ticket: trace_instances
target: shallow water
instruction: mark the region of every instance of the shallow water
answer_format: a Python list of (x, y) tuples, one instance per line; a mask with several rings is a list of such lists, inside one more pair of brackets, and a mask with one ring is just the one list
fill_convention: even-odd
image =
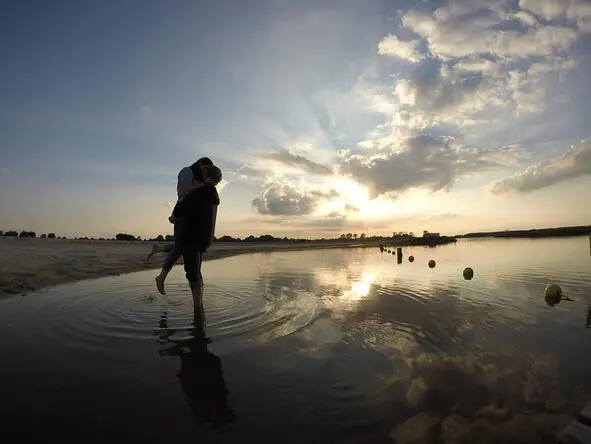
[[(193, 306), (180, 266), (169, 277), (166, 297), (159, 296), (153, 287), (153, 271), (86, 281), (0, 301), (0, 427), (6, 433), (13, 431), (20, 437), (64, 438), (74, 436), (89, 443), (123, 439), (147, 442), (177, 442), (188, 439), (211, 442), (359, 443), (416, 442), (450, 443), (473, 442), (552, 442), (552, 438), (590, 397), (591, 361), (588, 357), (591, 329), (585, 326), (591, 298), (591, 260), (587, 238), (529, 240), (461, 240), (457, 244), (434, 248), (406, 248), (402, 264), (397, 264), (396, 257), (373, 248), (251, 254), (205, 263), (204, 328), (195, 328)], [(547, 283), (558, 283), (571, 300), (549, 307), (542, 294)], [(461, 271), (468, 265), (475, 269), (474, 280), (464, 281)], [(438, 261), (434, 270), (427, 267), (429, 258)]]

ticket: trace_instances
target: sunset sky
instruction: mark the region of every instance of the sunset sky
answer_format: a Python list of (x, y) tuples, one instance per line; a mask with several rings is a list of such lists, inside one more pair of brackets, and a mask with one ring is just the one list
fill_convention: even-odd
[(224, 171), (216, 235), (336, 236), (344, 232), (389, 234), (393, 231), (438, 231), (451, 234), (474, 231), (591, 224), (591, 0), (514, 0), (402, 1), (382, 0), (114, 1), (24, 1), (0, 2), (0, 230), (30, 230), (70, 236), (110, 236), (122, 231), (146, 237), (173, 232), (167, 218), (175, 199), (178, 170), (206, 154)]

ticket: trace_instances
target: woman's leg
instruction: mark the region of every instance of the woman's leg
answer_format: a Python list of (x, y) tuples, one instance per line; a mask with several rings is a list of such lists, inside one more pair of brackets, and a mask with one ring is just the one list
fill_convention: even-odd
[(158, 291), (163, 295), (165, 295), (165, 290), (164, 286), (165, 280), (168, 274), (181, 255), (180, 238), (180, 234), (182, 227), (182, 219), (177, 219), (174, 224), (174, 241), (170, 248), (166, 248), (169, 250), (162, 267), (160, 274), (155, 279)]

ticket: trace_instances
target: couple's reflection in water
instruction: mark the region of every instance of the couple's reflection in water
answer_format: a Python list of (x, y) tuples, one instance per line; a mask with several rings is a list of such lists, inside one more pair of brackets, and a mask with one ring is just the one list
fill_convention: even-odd
[(208, 350), (208, 345), (211, 341), (205, 334), (205, 314), (203, 308), (203, 298), (194, 298), (194, 307), (193, 324), (189, 331), (189, 338), (183, 339), (171, 339), (177, 330), (169, 328), (167, 312), (163, 313), (159, 323), (160, 331), (159, 335), (161, 347), (159, 353), (164, 356), (178, 356), (180, 360), (180, 369), (176, 375), (189, 404), (194, 422), (199, 425), (208, 425), (215, 430), (221, 430), (237, 419), (227, 402), (228, 392), (224, 378), (220, 358)]

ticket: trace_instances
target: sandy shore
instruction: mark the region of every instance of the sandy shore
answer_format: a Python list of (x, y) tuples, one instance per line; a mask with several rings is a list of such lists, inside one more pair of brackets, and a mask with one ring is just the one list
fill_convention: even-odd
[[(47, 287), (79, 280), (126, 273), (150, 269), (157, 269), (161, 267), (164, 256), (160, 253), (148, 260), (147, 256), (153, 244), (152, 242), (98, 241), (16, 238), (0, 237), (0, 297), (17, 294), (24, 294)], [(353, 245), (331, 244), (307, 244), (231, 243), (215, 243), (205, 255), (205, 260), (224, 258), (240, 254), (271, 251), (364, 246), (358, 242)]]

